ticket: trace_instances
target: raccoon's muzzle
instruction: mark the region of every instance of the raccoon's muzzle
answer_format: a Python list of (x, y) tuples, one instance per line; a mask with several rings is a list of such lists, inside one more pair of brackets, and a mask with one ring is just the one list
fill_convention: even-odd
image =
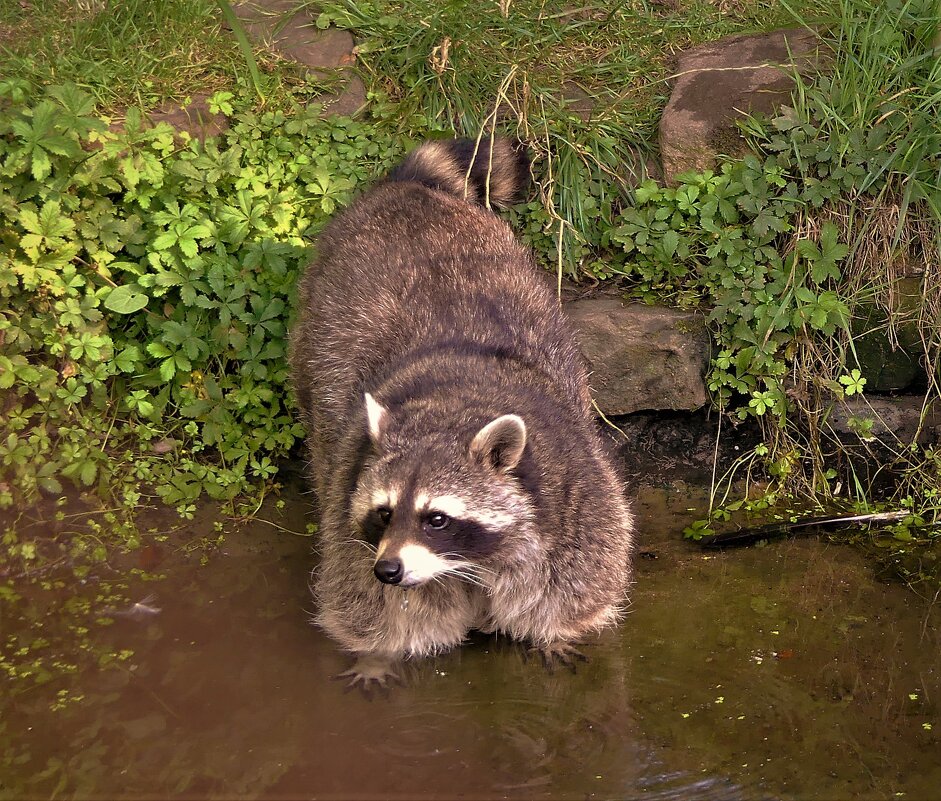
[(440, 556), (426, 546), (413, 541), (389, 544), (385, 541), (380, 544), (378, 557), (373, 565), (373, 572), (377, 579), (386, 584), (413, 587), (424, 584), (438, 576), (451, 571), (466, 563), (449, 560)]

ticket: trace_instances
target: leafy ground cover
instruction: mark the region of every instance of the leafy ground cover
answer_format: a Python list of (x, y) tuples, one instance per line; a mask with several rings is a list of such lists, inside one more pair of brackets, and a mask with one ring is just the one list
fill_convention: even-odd
[[(941, 270), (941, 134), (936, 122), (941, 111), (941, 49), (937, 48), (938, 10), (934, 2), (871, 3), (841, 0), (839, 24), (831, 30), (833, 56), (826, 75), (798, 84), (793, 106), (777, 118), (748, 125), (757, 155), (725, 167), (719, 176), (690, 176), (675, 192), (648, 186), (612, 237), (633, 254), (629, 270), (645, 280), (705, 291), (720, 347), (709, 384), (720, 406), (731, 400), (739, 417), (757, 416), (764, 426), (765, 442), (755, 455), (773, 482), (759, 507), (781, 494), (829, 504), (847, 501), (864, 510), (880, 503), (911, 510), (908, 518), (891, 529), (899, 541), (933, 537), (940, 509), (937, 443), (925, 433), (939, 401), (939, 277)], [(923, 395), (918, 429), (906, 435), (894, 430), (864, 393), (873, 365), (866, 355), (875, 340), (895, 348), (908, 347), (922, 374), (911, 390)], [(657, 216), (647, 241), (641, 222)], [(681, 209), (695, 193), (695, 209)]]
[(411, 112), (427, 116), (445, 128), (473, 136), (495, 118), (526, 142), (534, 159), (540, 197), (513, 219), (548, 266), (573, 278), (612, 276), (601, 246), (606, 230), (612, 227), (617, 208), (627, 201), (631, 187), (646, 176), (656, 154), (656, 123), (668, 96), (672, 57), (681, 48), (734, 33), (771, 29), (794, 20), (780, 3), (761, 0), (716, 3), (709, 0), (572, 4), (561, 0), (508, 0), (498, 3), (442, 3), (426, 0), (399, 3), (383, 0), (332, 0), (314, 5), (322, 11), (317, 24), (349, 28), (357, 36), (360, 59), (377, 95), (395, 105), (406, 127)]
[[(276, 473), (272, 459), (286, 454), (301, 434), (291, 415), (287, 391), (286, 334), (297, 273), (310, 257), (309, 243), (337, 206), (348, 201), (355, 184), (391, 163), (403, 145), (347, 119), (322, 120), (315, 109), (290, 115), (277, 111), (243, 113), (221, 143), (179, 145), (169, 127), (141, 128), (133, 111), (121, 133), (112, 133), (93, 113), (93, 99), (72, 85), (53, 87), (31, 101), (9, 107), (0, 125), (4, 180), (2, 292), (6, 304), (0, 320), (4, 344), (2, 385), (7, 389), (3, 459), (21, 498), (63, 491), (62, 479), (107, 492), (121, 486), (120, 502), (136, 509), (143, 485), (187, 515), (201, 493), (229, 500)], [(6, 484), (0, 502), (13, 503), (13, 486)]]

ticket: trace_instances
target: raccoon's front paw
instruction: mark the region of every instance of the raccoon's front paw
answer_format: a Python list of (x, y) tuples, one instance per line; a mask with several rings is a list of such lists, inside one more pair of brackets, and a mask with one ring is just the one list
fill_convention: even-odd
[(569, 643), (561, 642), (555, 642), (533, 646), (532, 651), (539, 653), (545, 667), (549, 672), (553, 672), (556, 666), (560, 664), (570, 669), (573, 673), (576, 672), (577, 662), (589, 662), (589, 657)]
[(377, 688), (384, 690), (388, 689), (391, 682), (401, 683), (402, 679), (396, 671), (397, 660), (383, 655), (364, 655), (358, 657), (353, 666), (348, 670), (338, 674), (335, 678), (342, 681), (348, 680), (346, 688), (350, 689), (358, 687), (367, 694)]

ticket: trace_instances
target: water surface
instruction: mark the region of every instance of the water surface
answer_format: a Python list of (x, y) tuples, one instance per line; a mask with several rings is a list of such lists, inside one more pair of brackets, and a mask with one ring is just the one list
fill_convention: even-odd
[[(531, 799), (621, 798), (746, 799), (941, 798), (941, 645), (938, 610), (900, 585), (878, 583), (866, 561), (853, 550), (808, 538), (708, 556), (680, 538), (682, 529), (702, 507), (705, 494), (679, 483), (637, 490), (640, 538), (630, 610), (622, 626), (586, 646), (592, 660), (574, 675), (565, 670), (550, 673), (519, 644), (481, 635), (447, 656), (410, 664), (405, 686), (368, 698), (331, 679), (350, 662), (309, 620), (310, 540), (284, 531), (302, 532), (311, 515), (307, 496), (291, 491), (283, 513), (268, 509), (248, 528), (228, 531), (224, 546), (205, 563), (165, 546), (155, 558), (162, 581), (126, 576), (132, 600), (146, 600), (150, 612), (90, 608), (89, 619), (109, 614), (113, 626), (89, 626), (85, 651), (100, 642), (102, 652), (134, 651), (132, 656), (19, 693), (4, 693), (0, 726), (0, 794), (4, 797), (110, 798)], [(44, 631), (67, 658), (78, 645), (54, 608), (44, 608)], [(75, 701), (52, 710), (63, 686)], [(17, 637), (17, 621), (5, 619), (3, 637)]]

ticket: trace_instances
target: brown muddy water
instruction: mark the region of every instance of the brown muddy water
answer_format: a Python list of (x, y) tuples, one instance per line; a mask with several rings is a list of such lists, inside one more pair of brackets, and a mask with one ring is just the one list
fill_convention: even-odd
[[(19, 693), (8, 681), (0, 705), (0, 797), (12, 798), (621, 799), (941, 799), (941, 618), (930, 602), (898, 585), (877, 583), (870, 565), (852, 549), (807, 538), (706, 556), (680, 534), (704, 504), (705, 493), (678, 483), (637, 489), (641, 528), (630, 611), (622, 625), (585, 647), (592, 660), (576, 672), (549, 672), (506, 639), (478, 636), (456, 652), (409, 666), (406, 686), (368, 698), (331, 678), (350, 663), (309, 621), (311, 540), (297, 535), (310, 517), (308, 496), (286, 493), (284, 511), (262, 510), (263, 522), (228, 532), (222, 549), (206, 560), (164, 549), (157, 582), (127, 576), (129, 597), (146, 601), (149, 611), (92, 609), (82, 644), (53, 607), (42, 610), (44, 634), (68, 661), (74, 651), (134, 654)], [(20, 622), (3, 617), (3, 639), (15, 640)], [(104, 627), (91, 621), (104, 613), (115, 622)], [(71, 701), (56, 704), (65, 689)]]

